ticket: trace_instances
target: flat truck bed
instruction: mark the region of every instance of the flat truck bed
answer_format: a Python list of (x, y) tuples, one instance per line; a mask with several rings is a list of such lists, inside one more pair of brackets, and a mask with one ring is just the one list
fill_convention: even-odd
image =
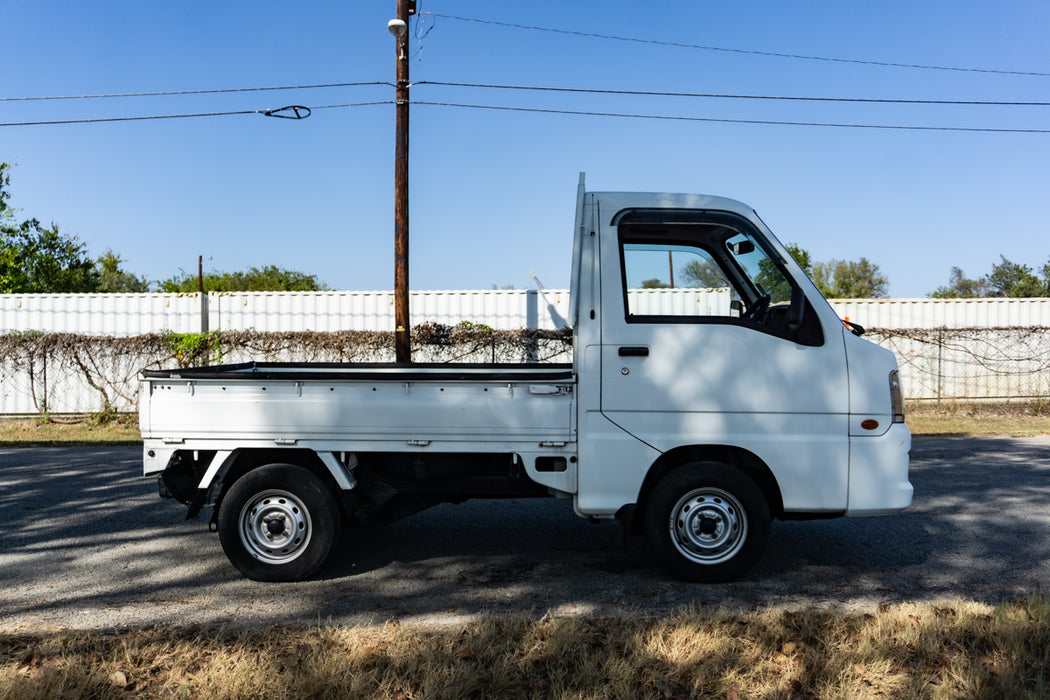
[[(248, 363), (198, 368), (146, 371), (139, 423), (144, 437), (146, 474), (163, 472), (173, 450), (191, 446), (196, 450), (228, 451), (232, 442), (238, 448), (297, 447), (323, 453), (372, 453), (413, 451), (423, 453), (513, 453), (523, 456), (530, 478), (567, 494), (575, 490), (565, 461), (557, 461), (558, 471), (535, 472), (536, 457), (572, 455), (576, 438), (573, 373), (569, 364), (482, 365), (412, 364)], [(541, 470), (549, 463), (540, 459)]]

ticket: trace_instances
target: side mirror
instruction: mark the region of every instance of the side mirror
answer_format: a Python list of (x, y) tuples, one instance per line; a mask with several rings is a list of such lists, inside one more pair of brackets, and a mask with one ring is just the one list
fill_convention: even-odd
[(862, 336), (865, 332), (865, 328), (859, 324), (851, 322), (847, 320), (843, 320), (843, 323), (851, 333), (857, 336)]
[(803, 290), (797, 286), (792, 287), (790, 304), (787, 316), (787, 324), (789, 332), (793, 334), (797, 333), (801, 327), (803, 322), (806, 302)]

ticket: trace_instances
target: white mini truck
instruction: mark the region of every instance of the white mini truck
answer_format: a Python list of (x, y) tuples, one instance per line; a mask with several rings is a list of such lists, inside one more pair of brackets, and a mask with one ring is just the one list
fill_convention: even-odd
[[(586, 192), (581, 175), (574, 233), (571, 290), (572, 364), (366, 364), (256, 363), (144, 372), (140, 413), (145, 474), (159, 476), (160, 494), (187, 504), (191, 518), (210, 505), (221, 543), (232, 564), (253, 580), (286, 581), (307, 578), (328, 560), (344, 522), (388, 523), (431, 506), (474, 498), (553, 497), (568, 499), (581, 517), (619, 519), (631, 534), (642, 534), (667, 570), (688, 581), (728, 581), (744, 575), (761, 558), (773, 520), (890, 514), (907, 508), (913, 496), (908, 471), (910, 441), (894, 356), (844, 324), (787, 251), (749, 206), (722, 197), (676, 194)], [(674, 305), (654, 301), (667, 286), (678, 290)]]

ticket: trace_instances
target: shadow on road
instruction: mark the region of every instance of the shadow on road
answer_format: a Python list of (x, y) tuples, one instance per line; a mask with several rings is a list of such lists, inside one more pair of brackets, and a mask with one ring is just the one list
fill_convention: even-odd
[(648, 555), (643, 539), (635, 538), (625, 551), (617, 523), (593, 525), (573, 515), (570, 502), (553, 500), (478, 501), (438, 507), (384, 528), (349, 528), (332, 563), (313, 581), (291, 584), (262, 584), (243, 579), (227, 562), (206, 520), (184, 522), (184, 507), (158, 498), (153, 481), (142, 477), (137, 448), (70, 448), (0, 451), (0, 519), (9, 525), (0, 543), (4, 587), (0, 595), (0, 627), (40, 624), (86, 627), (167, 622), (368, 621), (467, 615), (481, 611), (610, 612), (639, 607), (656, 613), (689, 604), (737, 607), (826, 604), (856, 605), (957, 596), (993, 602), (1043, 588), (1050, 575), (1050, 439), (946, 439), (915, 439), (911, 478), (916, 490), (914, 506), (903, 514), (885, 517), (775, 523), (767, 555), (746, 579), (729, 584), (690, 585), (669, 578)]

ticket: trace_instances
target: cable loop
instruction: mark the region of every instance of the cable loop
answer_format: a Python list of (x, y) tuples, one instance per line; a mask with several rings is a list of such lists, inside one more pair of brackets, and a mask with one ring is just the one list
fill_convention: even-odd
[[(292, 105), (274, 109), (270, 109), (263, 111), (263, 116), (288, 119), (305, 119), (311, 115), (311, 109), (305, 106), (299, 105)], [(290, 112), (283, 115), (282, 112)]]

